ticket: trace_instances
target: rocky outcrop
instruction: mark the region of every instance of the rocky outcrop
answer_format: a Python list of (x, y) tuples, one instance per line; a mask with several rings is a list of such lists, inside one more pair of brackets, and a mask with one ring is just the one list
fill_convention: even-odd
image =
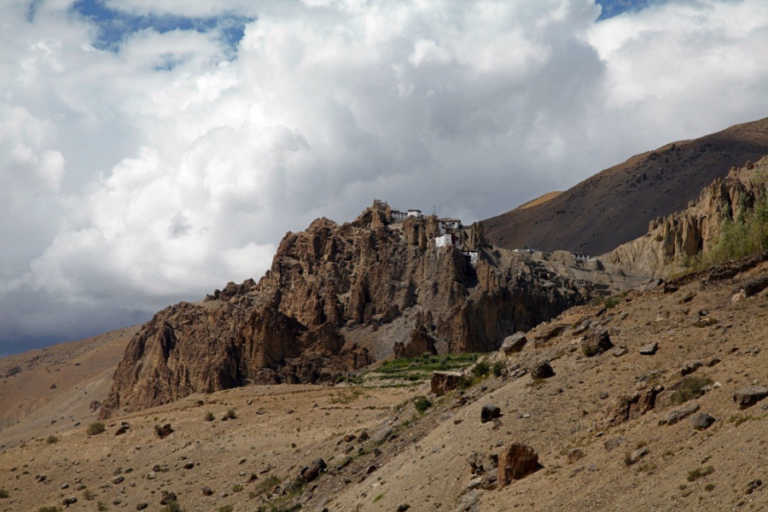
[(195, 392), (211, 392), (248, 384), (333, 382), (338, 376), (394, 354), (398, 357), (467, 352), (485, 352), (498, 349), (505, 337), (551, 319), (566, 309), (621, 287), (623, 277), (548, 260), (546, 255), (519, 254), (487, 247), (480, 223), (454, 232), (458, 246), (437, 247), (434, 240), (441, 232), (437, 217), (408, 218), (400, 224), (390, 224), (385, 211), (370, 207), (353, 222), (339, 225), (325, 218), (314, 221), (305, 232), (285, 234), (268, 272), (258, 283), (250, 279), (240, 284), (231, 283), (197, 303), (180, 303), (157, 313), (130, 342), (116, 372), (111, 391), (100, 412), (104, 418), (119, 410), (132, 411), (173, 401)]
[(702, 190), (698, 198), (689, 203), (687, 210), (651, 221), (646, 235), (620, 246), (603, 258), (623, 267), (625, 271), (645, 275), (662, 276), (680, 270), (680, 266), (689, 258), (712, 249), (717, 242), (725, 219), (736, 220), (766, 198), (766, 179), (768, 175), (768, 156), (755, 164), (749, 163), (739, 169), (732, 169), (725, 179), (718, 179)]

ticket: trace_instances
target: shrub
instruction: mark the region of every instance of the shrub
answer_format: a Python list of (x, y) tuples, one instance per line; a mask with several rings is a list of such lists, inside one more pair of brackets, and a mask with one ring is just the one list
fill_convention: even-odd
[(477, 377), (483, 377), (487, 376), (490, 372), (490, 365), (485, 361), (481, 361), (475, 365), (472, 369), (472, 373)]
[(232, 491), (235, 493), (237, 493), (243, 491), (244, 488), (243, 487), (241, 484), (237, 484), (232, 487)]
[(709, 483), (705, 486), (705, 490), (708, 491), (713, 491), (716, 485), (713, 483)]
[(683, 379), (679, 388), (673, 392), (670, 398), (674, 404), (681, 404), (687, 401), (700, 396), (703, 394), (702, 388), (707, 385), (712, 384), (712, 379), (703, 375), (701, 376), (688, 376)]
[(45, 506), (47, 507), (42, 507), (38, 508), (37, 512), (61, 512), (60, 508), (55, 506), (49, 507)]
[(617, 306), (620, 302), (620, 298), (618, 297), (610, 297), (605, 299), (604, 303), (606, 307), (606, 308), (611, 309)]
[(104, 423), (100, 422), (95, 422), (91, 424), (90, 424), (87, 430), (87, 434), (90, 436), (96, 435), (105, 432), (106, 429)]
[(209, 411), (210, 412), (207, 412), (205, 416), (205, 420), (211, 422), (209, 421), (214, 421), (215, 417), (213, 413)]
[(714, 472), (714, 467), (710, 465), (705, 467), (694, 469), (696, 470), (689, 471), (687, 478), (688, 482), (692, 482), (698, 479), (706, 476)]
[(416, 409), (419, 413), (423, 413), (427, 410), (432, 406), (432, 402), (424, 396), (418, 396), (414, 401), (414, 405)]
[(233, 508), (232, 505), (226, 505), (219, 507), (218, 512), (233, 512)]
[(225, 415), (225, 419), (236, 419), (237, 417), (236, 411), (233, 409), (228, 409)]
[(5, 499), (9, 498), (9, 493), (6, 489), (2, 488), (0, 488), (0, 499)]
[(98, 502), (97, 503), (97, 510), (101, 512), (107, 511), (108, 510), (108, 506), (104, 503), (100, 501)]
[(83, 495), (86, 500), (90, 501), (94, 499), (96, 495), (91, 491), (87, 489), (86, 488)]
[(57, 436), (53, 435), (49, 435), (46, 441), (47, 444), (53, 444), (59, 441), (59, 439)]
[(493, 365), (492, 370), (493, 375), (497, 377), (501, 376), (505, 367), (505, 366), (504, 362), (500, 361), (496, 361)]

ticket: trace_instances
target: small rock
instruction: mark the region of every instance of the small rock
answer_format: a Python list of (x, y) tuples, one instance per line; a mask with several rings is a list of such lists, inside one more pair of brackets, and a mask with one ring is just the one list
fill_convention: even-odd
[(705, 430), (708, 428), (716, 421), (715, 418), (705, 413), (700, 413), (691, 417), (691, 423), (694, 429), (699, 430)]
[(370, 437), (368, 432), (367, 430), (363, 430), (360, 434), (358, 438), (358, 441), (362, 443), (363, 442), (367, 441)]
[(718, 320), (708, 316), (703, 316), (693, 322), (693, 326), (701, 328), (706, 327), (717, 324)]
[(140, 511), (143, 510), (147, 509), (149, 505), (145, 502), (143, 502), (136, 505), (136, 510)]
[(122, 475), (115, 477), (112, 481), (112, 483), (116, 485), (121, 483), (124, 481), (124, 477)]
[(683, 377), (692, 373), (693, 373), (704, 365), (703, 361), (696, 360), (694, 361), (689, 361), (685, 363), (680, 372)]
[(756, 490), (762, 486), (762, 482), (759, 478), (755, 480), (751, 481), (747, 486), (744, 492), (744, 494), (751, 494)]
[(656, 342), (652, 342), (640, 348), (639, 353), (642, 355), (653, 355), (657, 352), (658, 348), (658, 343)]
[(210, 496), (214, 494), (214, 491), (208, 486), (204, 486), (202, 489), (202, 494), (205, 496)]
[(529, 370), (530, 374), (533, 379), (545, 379), (554, 376), (555, 374), (549, 362), (545, 360), (542, 360), (533, 365)]
[(376, 471), (379, 468), (375, 465), (371, 465), (367, 468), (366, 473), (366, 474), (370, 474)]
[(641, 447), (632, 452), (629, 456), (627, 460), (630, 465), (635, 463), (645, 456), (649, 452), (647, 447)]
[(77, 503), (78, 501), (77, 497), (73, 496), (72, 496), (65, 498), (62, 503), (66, 506), (68, 507), (69, 505)]
[(147, 475), (147, 477), (145, 477), (149, 480), (154, 480), (156, 477), (156, 472), (154, 471), (150, 471)]
[(327, 465), (323, 458), (319, 458), (314, 460), (311, 465), (302, 469), (300, 475), (306, 482), (310, 482), (314, 480), (319, 476), (321, 472), (327, 469)]
[(64, 482), (61, 487), (61, 489), (67, 489), (69, 488), (69, 484), (68, 482)]
[(611, 354), (615, 357), (620, 357), (627, 354), (629, 350), (625, 347), (618, 347)]
[(486, 404), (482, 406), (481, 415), (481, 422), (484, 423), (491, 421), (496, 418), (499, 418), (501, 415), (501, 409), (497, 406), (493, 404)]
[(516, 353), (521, 351), (527, 343), (527, 339), (524, 333), (519, 332), (505, 338), (501, 346), (500, 350), (506, 354)]
[(168, 423), (162, 426), (155, 426), (156, 434), (162, 439), (174, 432), (172, 428), (170, 423)]
[(538, 456), (536, 452), (532, 447), (518, 443), (513, 443), (499, 456), (498, 477), (499, 486), (503, 487), (511, 483), (512, 481), (524, 478), (539, 469)]
[(755, 404), (767, 396), (768, 396), (768, 389), (760, 386), (749, 386), (738, 391), (734, 394), (733, 399), (741, 408), (745, 408)]
[(195, 464), (195, 463), (191, 461), (186, 463), (185, 462), (184, 467), (185, 469), (189, 470), (194, 468)]
[(171, 502), (177, 501), (177, 495), (173, 492), (162, 491), (161, 499), (160, 504), (162, 505), (166, 505)]
[(600, 391), (599, 398), (602, 400), (604, 400), (608, 398), (609, 397), (609, 393), (606, 391), (602, 391), (601, 393)]
[(410, 509), (410, 505), (408, 504), (400, 504), (397, 508), (397, 512), (405, 512), (409, 510)]
[(687, 406), (677, 410), (673, 411), (668, 415), (666, 419), (659, 420), (659, 425), (673, 425), (677, 423), (687, 417), (695, 413), (699, 410), (699, 404), (691, 404)]
[(581, 459), (585, 456), (584, 451), (578, 448), (572, 448), (574, 449), (570, 449), (567, 453), (567, 459), (569, 463), (573, 463)]

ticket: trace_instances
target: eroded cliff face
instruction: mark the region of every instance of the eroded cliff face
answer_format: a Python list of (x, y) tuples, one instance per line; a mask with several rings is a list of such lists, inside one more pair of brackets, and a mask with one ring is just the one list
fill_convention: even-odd
[[(496, 350), (504, 338), (517, 330), (526, 330), (599, 293), (616, 288), (617, 283), (605, 273), (546, 259), (487, 247), (480, 223), (456, 233), (456, 246), (437, 247), (434, 240), (440, 233), (437, 217), (409, 218), (401, 224), (390, 226), (386, 213), (370, 208), (353, 223), (339, 225), (325, 218), (314, 221), (304, 233), (288, 233), (281, 243), (268, 273), (257, 283), (251, 279), (239, 285), (232, 283), (196, 304), (180, 303), (157, 313), (131, 341), (116, 372), (111, 392), (100, 413), (105, 418), (119, 410), (132, 411), (172, 401), (196, 392), (211, 392), (252, 383), (310, 383), (332, 381), (339, 375), (354, 370), (397, 351), (398, 355), (427, 352), (448, 353)], [(471, 249), (477, 253), (475, 263), (466, 252)]]
[(687, 210), (651, 221), (647, 235), (620, 246), (602, 258), (633, 273), (663, 277), (672, 272), (679, 271), (684, 260), (703, 251), (709, 251), (717, 242), (724, 219), (735, 220), (739, 213), (752, 210), (757, 202), (763, 200), (766, 194), (765, 177), (768, 173), (768, 156), (754, 164), (750, 163), (739, 169), (732, 169), (724, 180), (717, 179), (703, 190), (698, 198), (690, 203)]

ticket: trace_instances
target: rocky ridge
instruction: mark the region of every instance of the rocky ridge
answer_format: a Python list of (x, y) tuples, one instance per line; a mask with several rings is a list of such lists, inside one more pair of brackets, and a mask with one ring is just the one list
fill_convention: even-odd
[(258, 282), (231, 283), (199, 303), (179, 303), (156, 314), (130, 342), (115, 374), (113, 387), (100, 412), (104, 418), (119, 410), (133, 411), (174, 401), (196, 392), (212, 392), (248, 384), (305, 383), (329, 382), (346, 373), (393, 354), (485, 352), (497, 349), (505, 337), (516, 331), (524, 331), (598, 295), (608, 294), (636, 285), (638, 280), (629, 278), (598, 261), (581, 262), (568, 253), (542, 254), (515, 253), (487, 245), (481, 224), (455, 230), (455, 245), (437, 247), (434, 239), (442, 233), (438, 217), (408, 218), (401, 223), (391, 222), (390, 211), (375, 204), (353, 222), (339, 225), (325, 218), (314, 221), (305, 232), (287, 234), (281, 243), (268, 273)]
[(738, 169), (733, 167), (725, 179), (717, 179), (702, 190), (698, 198), (690, 202), (687, 209), (664, 217), (660, 217), (650, 222), (646, 235), (618, 247), (603, 258), (622, 267), (629, 272), (662, 277), (681, 270), (684, 262), (702, 252), (710, 251), (720, 236), (722, 223), (726, 219), (734, 221), (751, 210), (768, 196), (768, 157), (764, 157), (754, 164), (750, 162)]

